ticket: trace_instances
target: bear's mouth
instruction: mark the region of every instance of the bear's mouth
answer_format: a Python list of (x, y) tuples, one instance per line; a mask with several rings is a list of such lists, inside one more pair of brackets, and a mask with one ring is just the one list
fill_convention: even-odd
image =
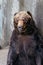
[(26, 34), (27, 28), (23, 28), (20, 30), (18, 30), (19, 35), (20, 34), (24, 34), (22, 35)]
[(26, 29), (26, 24), (22, 24), (24, 25), (17, 26), (17, 29), (19, 33), (25, 33), (27, 28)]
[(27, 27), (20, 29), (22, 30), (18, 30), (18, 33), (24, 35), (28, 35), (33, 34), (34, 30), (32, 26), (31, 28), (30, 24), (29, 26), (25, 26)]
[(25, 33), (26, 32), (26, 28), (27, 27), (18, 29), (18, 32), (21, 33)]

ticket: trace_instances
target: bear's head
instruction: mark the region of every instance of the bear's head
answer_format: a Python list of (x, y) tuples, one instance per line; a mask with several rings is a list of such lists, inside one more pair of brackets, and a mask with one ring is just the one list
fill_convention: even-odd
[(17, 33), (18, 32), (20, 34), (32, 34), (34, 32), (35, 28), (35, 23), (33, 19), (32, 15), (29, 11), (25, 12), (27, 11), (21, 11), (19, 12), (14, 14), (14, 27)]

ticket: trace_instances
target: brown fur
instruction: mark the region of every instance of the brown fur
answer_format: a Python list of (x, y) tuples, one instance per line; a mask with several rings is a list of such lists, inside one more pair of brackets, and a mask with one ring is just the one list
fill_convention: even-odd
[[(13, 30), (13, 32), (12, 32), (11, 41), (10, 41), (10, 48), (9, 48), (8, 59), (7, 59), (7, 65), (43, 65), (43, 64), (41, 64), (43, 60), (43, 55), (42, 55), (43, 54), (42, 51), (43, 50), (41, 46), (41, 44), (43, 43), (41, 36), (37, 27), (37, 28), (30, 12), (25, 12), (25, 11), (22, 11), (16, 14), (15, 14), (15, 16), (14, 16), (14, 27), (15, 27), (15, 30)], [(23, 27), (20, 33), (18, 28), (18, 26), (22, 26)], [(24, 22), (25, 22), (25, 25)], [(22, 23), (23, 22), (23, 24)], [(20, 24), (19, 23), (20, 23)], [(18, 25), (19, 24), (19, 25)], [(22, 25), (21, 24), (22, 24)], [(25, 27), (25, 28), (24, 28)], [(24, 30), (25, 29), (25, 30)]]

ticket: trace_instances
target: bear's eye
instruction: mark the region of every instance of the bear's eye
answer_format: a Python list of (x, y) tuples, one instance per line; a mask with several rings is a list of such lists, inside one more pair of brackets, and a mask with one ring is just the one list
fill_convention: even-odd
[(16, 18), (15, 20), (15, 24), (17, 25), (18, 24), (18, 20)]
[(25, 21), (23, 27), (25, 28), (26, 27), (26, 23)]

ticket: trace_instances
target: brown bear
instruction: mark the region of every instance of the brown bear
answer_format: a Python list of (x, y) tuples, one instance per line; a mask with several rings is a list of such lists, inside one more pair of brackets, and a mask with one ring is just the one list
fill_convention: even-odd
[(27, 11), (21, 11), (17, 13), (14, 15), (14, 30), (13, 30), (10, 42), (10, 46), (8, 54), (7, 63), (7, 65), (43, 65), (42, 63), (43, 59), (43, 55), (41, 54), (43, 54), (42, 50), (43, 51), (42, 45), (43, 47), (43, 41), (40, 33), (39, 32), (38, 28), (36, 26), (31, 13), (29, 11), (25, 12)]

